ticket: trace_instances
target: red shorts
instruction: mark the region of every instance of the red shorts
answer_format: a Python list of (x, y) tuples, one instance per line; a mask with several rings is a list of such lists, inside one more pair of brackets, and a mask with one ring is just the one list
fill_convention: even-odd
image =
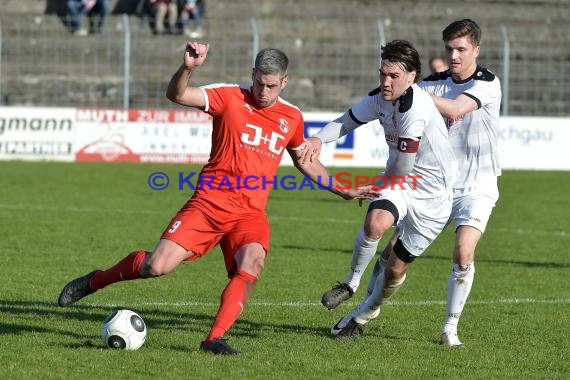
[(260, 243), (267, 253), (269, 250), (270, 228), (266, 212), (254, 210), (239, 214), (220, 210), (206, 212), (204, 208), (190, 201), (177, 213), (162, 234), (161, 238), (173, 241), (194, 254), (185, 261), (194, 261), (207, 253), (219, 243), (223, 254), (227, 272), (230, 276), (236, 269), (234, 254), (239, 248), (249, 243)]

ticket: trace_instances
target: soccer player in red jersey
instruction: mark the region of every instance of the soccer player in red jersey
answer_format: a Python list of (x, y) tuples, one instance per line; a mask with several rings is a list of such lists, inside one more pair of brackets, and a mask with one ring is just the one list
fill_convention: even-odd
[(197, 186), (197, 190), (170, 222), (153, 252), (141, 250), (133, 252), (107, 270), (97, 270), (69, 282), (62, 290), (58, 300), (59, 306), (67, 306), (100, 289), (120, 281), (161, 276), (170, 273), (183, 261), (194, 261), (207, 253), (219, 244), (223, 253), (229, 281), (221, 296), (220, 306), (208, 336), (200, 345), (200, 350), (221, 354), (240, 354), (226, 342), (224, 336), (240, 315), (264, 267), (265, 258), (269, 248), (270, 229), (265, 209), (271, 187), (284, 151), (289, 151), (295, 165), (302, 173), (334, 193), (346, 199), (372, 198), (376, 193), (372, 188), (346, 189), (340, 186), (318, 160), (304, 163), (301, 155), (304, 138), (304, 121), (299, 109), (279, 97), (288, 80), (287, 71), (288, 57), (278, 49), (264, 49), (258, 53), (252, 73), (252, 87), (245, 88), (232, 84), (215, 84), (199, 87), (188, 86), (193, 72), (204, 63), (211, 45), (189, 42), (184, 53), (184, 62), (172, 77), (167, 90), (167, 98), (179, 104), (204, 110), (213, 117), (212, 147), (209, 160), (200, 173), (200, 178), (209, 178), (203, 186)]

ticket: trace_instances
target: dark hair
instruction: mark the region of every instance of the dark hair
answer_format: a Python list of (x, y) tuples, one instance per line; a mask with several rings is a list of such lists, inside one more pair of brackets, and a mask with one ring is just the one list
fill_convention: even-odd
[(443, 30), (442, 34), (442, 38), (444, 42), (446, 42), (452, 39), (468, 36), (471, 38), (471, 41), (474, 46), (479, 46), (481, 39), (481, 30), (477, 23), (470, 19), (464, 19), (455, 21), (450, 24)]
[(288, 58), (285, 53), (278, 49), (272, 48), (265, 48), (260, 51), (256, 56), (254, 69), (259, 71), (264, 75), (272, 75), (279, 74), (280, 76), (284, 76), (287, 74), (288, 62)]
[(393, 40), (382, 47), (381, 60), (390, 62), (402, 64), (407, 71), (410, 72), (415, 71), (416, 75), (414, 81), (416, 83), (420, 81), (421, 77), (421, 63), (419, 53), (411, 43), (405, 40)]

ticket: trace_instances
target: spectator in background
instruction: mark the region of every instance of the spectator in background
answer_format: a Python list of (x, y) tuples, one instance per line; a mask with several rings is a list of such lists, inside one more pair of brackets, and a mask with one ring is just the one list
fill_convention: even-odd
[[(67, 5), (68, 12), (70, 16), (70, 31), (76, 35), (84, 36), (90, 33), (97, 33), (101, 31), (106, 21), (107, 16), (109, 12), (109, 0), (68, 0)], [(89, 32), (82, 27), (82, 15), (87, 15), (89, 19)]]
[[(181, 0), (181, 10), (180, 21), (182, 30), (184, 34), (191, 38), (200, 38), (204, 37), (204, 32), (202, 26), (202, 19), (204, 15), (205, 11), (205, 0)], [(192, 32), (189, 28), (189, 19), (192, 18), (194, 23), (194, 29)]]
[(435, 56), (430, 59), (429, 63), (431, 72), (434, 73), (446, 71), (449, 68), (447, 64), (443, 58), (439, 56)]
[[(177, 0), (150, 0), (154, 17), (155, 22), (154, 29), (155, 34), (174, 34), (176, 27), (178, 16), (178, 9)], [(168, 18), (167, 29), (165, 29), (165, 18), (168, 13)]]

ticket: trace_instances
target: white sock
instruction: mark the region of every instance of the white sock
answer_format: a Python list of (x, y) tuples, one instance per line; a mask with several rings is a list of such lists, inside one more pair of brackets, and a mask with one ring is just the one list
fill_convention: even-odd
[(372, 293), (375, 286), (376, 281), (379, 274), (383, 272), (387, 262), (384, 258), (382, 254), (378, 257), (378, 258), (376, 262), (372, 273), (369, 280), (367, 287), (367, 292), (366, 297), (369, 297)]
[(406, 273), (399, 279), (393, 279), (389, 281), (385, 281), (385, 273), (383, 270), (377, 278), (372, 294), (364, 301), (360, 303), (352, 314), (355, 321), (358, 323), (364, 324), (369, 322), (380, 307), (392, 296), (398, 291), (403, 284), (406, 278)]
[(356, 292), (359, 286), (362, 277), (367, 266), (374, 256), (376, 252), (380, 239), (372, 239), (366, 236), (363, 228), (361, 228), (355, 239), (354, 244), (350, 270), (348, 275), (344, 281)]
[(457, 333), (457, 328), (460, 317), (470, 292), (473, 282), (475, 271), (474, 263), (465, 265), (453, 264), (452, 271), (449, 277), (448, 283), (447, 310), (446, 319), (441, 333)]

